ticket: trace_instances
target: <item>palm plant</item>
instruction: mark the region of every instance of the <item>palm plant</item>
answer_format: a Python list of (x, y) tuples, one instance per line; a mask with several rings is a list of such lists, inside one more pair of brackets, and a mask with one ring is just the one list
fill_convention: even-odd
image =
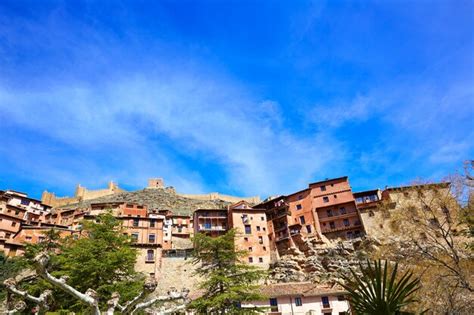
[(398, 265), (396, 262), (389, 276), (389, 268), (387, 260), (383, 263), (379, 259), (372, 264), (369, 260), (366, 267), (359, 263), (360, 275), (350, 268), (351, 276), (344, 276), (345, 283), (340, 283), (349, 293), (349, 298), (353, 312), (358, 315), (387, 315), (412, 314), (401, 310), (404, 307), (416, 302), (415, 294), (420, 288), (420, 282), (418, 278), (414, 278), (412, 272), (405, 272), (401, 277), (397, 277)]

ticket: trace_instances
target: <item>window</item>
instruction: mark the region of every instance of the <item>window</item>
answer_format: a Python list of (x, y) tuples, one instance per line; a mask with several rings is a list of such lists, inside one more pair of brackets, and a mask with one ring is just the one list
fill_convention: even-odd
[(371, 209), (369, 212), (369, 217), (373, 217), (374, 215), (374, 213)]
[(253, 257), (248, 257), (248, 261), (249, 263), (253, 263)]
[(245, 225), (245, 234), (251, 234), (251, 225)]
[(354, 237), (359, 237), (361, 234), (362, 233), (358, 230), (356, 230), (354, 234), (356, 236)]
[(155, 243), (155, 234), (149, 234), (148, 239), (150, 244), (151, 243)]
[(344, 295), (340, 295), (336, 298), (338, 298), (338, 301), (345, 301), (346, 299)]
[(334, 198), (337, 199), (337, 195), (334, 195)]
[(296, 205), (296, 210), (301, 210), (302, 209), (302, 205), (301, 204), (297, 204), (299, 205)]
[(5, 233), (5, 238), (7, 238), (7, 239), (11, 237), (11, 233)]
[(277, 298), (270, 298), (269, 300), (270, 304), (271, 312), (278, 312), (278, 303)]
[(154, 250), (147, 250), (147, 254), (146, 259), (148, 261), (154, 261)]
[(26, 236), (26, 240), (29, 241), (33, 238), (30, 236)]
[(134, 227), (138, 227), (139, 225), (139, 219), (135, 218), (133, 220), (133, 225)]
[(244, 237), (244, 240), (247, 241), (248, 241), (248, 237)]
[(331, 229), (335, 229), (335, 224), (332, 220), (332, 222), (329, 222), (330, 226)]
[(252, 247), (248, 247), (248, 251), (252, 251)]
[(302, 301), (301, 297), (295, 297), (295, 305), (298, 306), (302, 306)]
[(305, 217), (304, 216), (300, 216), (299, 218), (300, 220), (300, 222), (303, 226), (305, 223)]
[(327, 215), (328, 217), (332, 217), (333, 215), (333, 213), (331, 209), (327, 210)]
[(156, 223), (155, 219), (151, 219), (150, 222), (150, 227), (155, 227), (155, 221)]
[(40, 236), (38, 239), (40, 243), (43, 242), (44, 242), (45, 238), (46, 237)]
[(323, 196), (323, 202), (325, 203), (329, 202), (329, 197), (325, 196), (324, 198)]
[(262, 231), (266, 231), (266, 228), (265, 227), (261, 228), (264, 230)]
[(262, 244), (263, 244), (263, 237), (261, 236), (257, 237), (259, 238), (259, 243)]
[(263, 251), (266, 251), (266, 247), (264, 245), (263, 247)]
[(258, 231), (260, 231), (260, 226), (257, 226), (256, 229)]
[(259, 263), (263, 263), (263, 258), (261, 257), (259, 257)]
[(325, 296), (321, 297), (321, 298), (323, 306), (323, 308), (329, 308), (330, 306), (329, 302), (329, 298), (326, 296)]
[(322, 186), (320, 187), (321, 191), (326, 191), (326, 186)]
[(132, 233), (131, 236), (133, 242), (137, 242), (138, 241), (139, 233)]
[(19, 210), (16, 210), (15, 213), (16, 216), (18, 216), (20, 212)]
[(312, 233), (312, 230), (311, 225), (306, 225), (307, 234), (308, 233)]
[(21, 199), (21, 204), (27, 206), (30, 204), (30, 201), (26, 199)]
[(340, 207), (340, 209), (339, 210), (341, 215), (344, 214), (348, 213), (347, 212), (345, 208), (346, 207)]
[(16, 226), (16, 222), (12, 222), (11, 225), (12, 227)]
[(350, 225), (349, 220), (348, 219), (344, 219), (343, 224), (344, 222), (344, 226), (346, 226), (346, 227)]
[(265, 219), (262, 215), (261, 220), (262, 221), (266, 220)]

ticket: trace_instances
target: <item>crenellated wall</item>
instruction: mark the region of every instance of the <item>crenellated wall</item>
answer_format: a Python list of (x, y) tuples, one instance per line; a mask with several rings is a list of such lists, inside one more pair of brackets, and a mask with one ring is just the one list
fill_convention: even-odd
[(253, 204), (257, 204), (261, 202), (260, 198), (259, 196), (245, 197), (241, 197), (222, 194), (215, 192), (211, 192), (213, 193), (203, 194), (188, 194), (176, 193), (180, 196), (192, 199), (201, 200), (221, 200), (229, 202), (236, 203), (243, 200)]
[(116, 193), (125, 191), (123, 189), (119, 188), (117, 184), (111, 181), (106, 189), (93, 190), (89, 190), (79, 184), (76, 188), (74, 197), (58, 197), (52, 192), (44, 191), (41, 199), (42, 203), (54, 207), (58, 207), (69, 204), (77, 203), (83, 200), (88, 200), (110, 195)]

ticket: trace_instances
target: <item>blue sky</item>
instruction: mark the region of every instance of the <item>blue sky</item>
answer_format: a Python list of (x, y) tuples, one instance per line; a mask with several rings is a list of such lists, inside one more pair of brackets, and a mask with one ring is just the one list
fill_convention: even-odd
[(103, 187), (111, 179), (128, 189), (143, 188), (148, 177), (162, 177), (179, 191), (191, 193), (215, 191), (232, 194), (263, 196), (289, 193), (306, 187), (309, 182), (348, 174), (354, 190), (405, 184), (417, 179), (438, 180), (460, 168), (462, 161), (474, 157), (474, 5), (472, 1), (211, 1), (1, 1), (0, 8), (0, 189), (18, 189), (39, 197), (44, 188), (62, 195), (71, 195), (77, 182), (91, 188)]

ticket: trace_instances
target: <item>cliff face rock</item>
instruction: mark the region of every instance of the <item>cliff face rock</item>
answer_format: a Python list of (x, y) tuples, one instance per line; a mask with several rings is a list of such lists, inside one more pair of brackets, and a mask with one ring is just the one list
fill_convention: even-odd
[(375, 250), (375, 245), (373, 241), (367, 239), (363, 240), (359, 238), (351, 241), (339, 241), (335, 242), (327, 241), (324, 242), (315, 238), (310, 238), (302, 241), (297, 246), (291, 248), (275, 263), (270, 267), (270, 279), (275, 282), (309, 281), (319, 283), (332, 283), (340, 280), (341, 276), (348, 273), (350, 268), (357, 269), (359, 262), (364, 262), (367, 257), (370, 250)]
[(134, 203), (145, 205), (150, 209), (169, 210), (173, 211), (175, 214), (186, 215), (192, 215), (193, 211), (197, 209), (222, 209), (227, 207), (231, 203), (221, 200), (200, 200), (187, 198), (177, 195), (173, 187), (168, 187), (164, 188), (160, 188), (146, 189), (129, 192), (122, 192), (111, 195), (83, 201), (79, 203), (67, 205), (60, 208), (84, 208), (93, 203), (121, 202)]

